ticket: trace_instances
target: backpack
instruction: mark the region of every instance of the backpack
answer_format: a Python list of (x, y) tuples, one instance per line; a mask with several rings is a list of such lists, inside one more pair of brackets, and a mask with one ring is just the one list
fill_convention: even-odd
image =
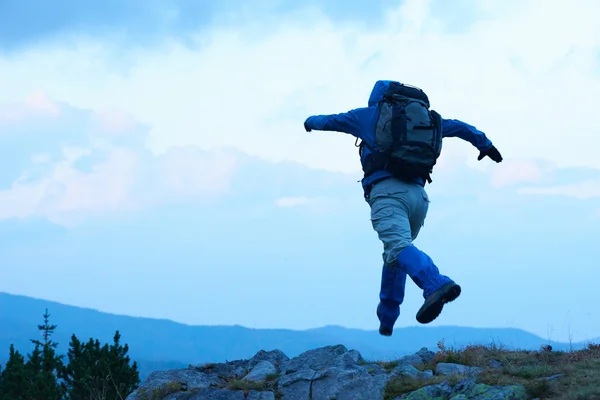
[(374, 140), (376, 145), (374, 149), (363, 141), (360, 145), (359, 153), (362, 157), (362, 145), (366, 146), (372, 151), (363, 164), (363, 169), (365, 177), (378, 170), (384, 169), (390, 171), (395, 176), (401, 179), (409, 180), (419, 177), (424, 179), (431, 183), (430, 175), (441, 153), (442, 141), (442, 118), (436, 111), (430, 109), (429, 99), (422, 89), (401, 83), (391, 82), (379, 104), (379, 112), (375, 128)]

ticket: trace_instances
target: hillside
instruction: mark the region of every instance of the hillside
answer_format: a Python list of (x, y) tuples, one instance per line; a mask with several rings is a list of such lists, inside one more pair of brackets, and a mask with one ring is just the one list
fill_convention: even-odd
[[(0, 292), (0, 362), (5, 362), (11, 342), (23, 353), (31, 350), (29, 338), (37, 338), (38, 332), (37, 328), (45, 308), (49, 310), (53, 324), (58, 325), (54, 338), (59, 344), (59, 351), (64, 352), (72, 334), (76, 334), (80, 339), (97, 338), (103, 342), (110, 342), (115, 331), (120, 330), (123, 342), (129, 344), (131, 357), (139, 363), (142, 380), (150, 371), (182, 367), (193, 364), (248, 358), (260, 350), (279, 349), (292, 357), (310, 349), (336, 344), (340, 344), (355, 349), (368, 358), (386, 360), (412, 353), (423, 347), (434, 348), (439, 340), (444, 339), (448, 345), (488, 344), (492, 342), (515, 348), (536, 349), (547, 340), (519, 329), (486, 329), (462, 327), (415, 327), (398, 329), (392, 338), (384, 338), (378, 335), (376, 330), (368, 331), (331, 326), (301, 331), (282, 329), (251, 329), (239, 326), (192, 326), (165, 320), (116, 315), (39, 299)], [(555, 349), (568, 349), (569, 344), (550, 342)], [(585, 343), (574, 343), (574, 349), (584, 348)]]
[(510, 351), (498, 346), (467, 346), (463, 348), (448, 348), (440, 341), (436, 352), (424, 348), (413, 354), (387, 362), (366, 359), (356, 350), (337, 345), (309, 350), (292, 359), (279, 350), (259, 352), (250, 359), (193, 366), (187, 368), (152, 373), (126, 400), (309, 400), (332, 399), (408, 400), (483, 400), (500, 399), (523, 400), (540, 399), (569, 400), (594, 400), (600, 398), (600, 346), (591, 344), (584, 350), (564, 352), (547, 349), (535, 351)]

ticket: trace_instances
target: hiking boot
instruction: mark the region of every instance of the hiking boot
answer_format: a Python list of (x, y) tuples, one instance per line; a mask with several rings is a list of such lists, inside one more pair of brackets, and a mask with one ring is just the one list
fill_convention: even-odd
[(381, 303), (379, 303), (377, 307), (377, 315), (380, 320), (379, 333), (383, 336), (391, 336), (393, 332), (393, 327), (390, 327), (385, 325), (381, 322), (382, 316), (381, 309), (380, 311)]
[(382, 324), (380, 324), (379, 329), (379, 331), (380, 335), (385, 336), (392, 336), (393, 330), (393, 328), (386, 327)]
[(417, 313), (416, 318), (419, 323), (424, 324), (430, 323), (439, 316), (445, 304), (454, 301), (461, 293), (461, 287), (457, 284), (453, 282), (449, 282), (433, 293), (427, 298), (422, 306)]

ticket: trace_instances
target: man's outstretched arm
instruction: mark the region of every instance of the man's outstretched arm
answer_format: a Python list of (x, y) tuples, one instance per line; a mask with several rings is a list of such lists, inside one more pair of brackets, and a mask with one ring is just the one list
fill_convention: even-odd
[(493, 161), (500, 162), (502, 161), (502, 156), (490, 140), (484, 133), (473, 126), (457, 119), (442, 119), (443, 129), (442, 137), (457, 137), (470, 143), (480, 151), (479, 160), (483, 159), (485, 156), (489, 156)]
[(335, 131), (349, 134), (361, 139), (363, 139), (365, 129), (372, 116), (372, 110), (368, 108), (357, 108), (344, 113), (325, 115), (315, 115), (308, 117), (304, 123), (304, 127), (308, 133), (312, 130), (331, 131)]

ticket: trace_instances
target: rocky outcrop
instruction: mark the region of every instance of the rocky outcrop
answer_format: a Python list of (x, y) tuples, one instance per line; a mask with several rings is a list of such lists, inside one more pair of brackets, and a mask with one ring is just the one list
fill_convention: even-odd
[[(384, 396), (398, 399), (419, 400), (510, 399), (517, 400), (529, 398), (523, 386), (490, 386), (477, 382), (477, 376), (482, 372), (482, 368), (446, 363), (431, 364), (436, 354), (424, 348), (415, 354), (387, 363), (377, 363), (364, 360), (359, 352), (347, 349), (342, 344), (309, 350), (291, 359), (279, 350), (259, 352), (250, 359), (156, 372), (149, 375), (135, 392), (129, 395), (126, 400), (311, 400), (384, 399)], [(407, 380), (419, 382), (418, 388), (409, 392), (393, 394), (398, 383)]]

